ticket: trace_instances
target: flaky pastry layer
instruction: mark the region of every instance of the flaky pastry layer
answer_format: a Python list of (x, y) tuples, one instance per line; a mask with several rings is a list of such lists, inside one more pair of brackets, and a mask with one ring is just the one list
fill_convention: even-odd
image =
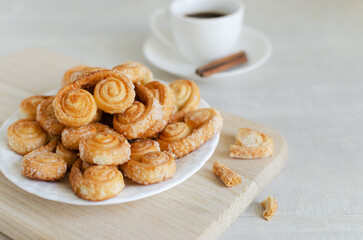
[(69, 175), (69, 179), (71, 187), (75, 194), (80, 197), (86, 200), (95, 201), (100, 201), (108, 199), (113, 197), (120, 193), (125, 186), (122, 173), (114, 166), (88, 166), (83, 173), (82, 168), (82, 160), (78, 159), (73, 165), (71, 171)]
[(240, 176), (234, 172), (225, 165), (224, 164), (217, 161), (213, 163), (213, 173), (228, 187), (232, 187), (241, 183), (241, 176)]
[(129, 142), (122, 135), (114, 131), (115, 132), (103, 133), (98, 133), (84, 138), (80, 141), (79, 146), (80, 157), (82, 160), (92, 164), (103, 165), (117, 165), (122, 164), (129, 160), (131, 152)]
[(145, 132), (143, 137), (146, 138), (152, 138), (157, 137), (158, 133), (160, 133), (166, 126), (173, 112), (175, 105), (175, 95), (173, 91), (168, 85), (161, 83), (157, 81), (153, 81), (148, 83), (144, 86), (151, 90), (154, 95), (158, 100), (162, 107), (162, 115), (160, 119), (156, 121), (156, 123), (149, 129)]
[(161, 133), (157, 139), (160, 145), (161, 150), (170, 152), (174, 154), (176, 158), (182, 157), (191, 152), (195, 150), (218, 133), (219, 133), (222, 128), (223, 124), (223, 120), (220, 114), (215, 109), (211, 108), (206, 108), (204, 109), (198, 109), (188, 113), (185, 117), (183, 122), (177, 122), (169, 124)]
[(182, 121), (185, 114), (194, 110), (198, 108), (200, 100), (200, 93), (199, 88), (196, 83), (190, 80), (181, 79), (170, 83), (170, 87), (171, 87), (175, 94), (175, 99), (176, 99), (174, 112), (171, 116), (169, 122), (172, 123), (178, 121)]
[(140, 63), (132, 61), (129, 61), (114, 67), (113, 70), (117, 71), (124, 74), (128, 76), (128, 77), (133, 83), (140, 82), (141, 84), (145, 84), (153, 80), (153, 75), (152, 73), (147, 67)]
[(54, 97), (52, 96), (43, 101), (38, 105), (36, 117), (36, 121), (50, 134), (54, 136), (59, 136), (65, 127), (62, 123), (59, 122), (55, 115), (54, 110), (52, 103), (53, 103)]
[(7, 130), (7, 138), (9, 146), (12, 150), (19, 154), (24, 155), (38, 148), (46, 143), (47, 134), (40, 125), (36, 121), (28, 119), (23, 119), (15, 122), (11, 124)]
[(22, 118), (30, 119), (35, 120), (36, 116), (37, 108), (39, 104), (43, 101), (48, 98), (48, 96), (44, 96), (36, 95), (37, 96), (32, 96), (27, 98), (22, 101), (19, 107), (20, 107), (20, 114)]
[(73, 164), (78, 158), (78, 154), (76, 151), (69, 149), (68, 149), (61, 143), (60, 142), (57, 146), (56, 150), (56, 154), (57, 154), (66, 161), (67, 165), (67, 170), (70, 170)]
[(145, 154), (138, 160), (131, 159), (126, 163), (121, 166), (122, 171), (126, 176), (130, 178), (134, 181), (140, 184), (146, 185), (156, 183), (172, 178), (175, 173), (176, 169), (176, 164), (173, 155), (167, 152), (154, 151), (156, 152), (149, 152)]
[(54, 153), (57, 142), (57, 140), (53, 140), (45, 146), (39, 148), (23, 156), (21, 164), (22, 169), (22, 173), (25, 177), (38, 180), (53, 181), (62, 179), (64, 177), (67, 170), (67, 164), (65, 160), (58, 154)]
[(273, 139), (269, 136), (263, 133), (253, 129), (245, 128), (240, 128), (236, 136), (236, 144), (230, 146), (230, 157), (234, 158), (249, 159), (255, 159), (260, 158), (269, 157), (273, 155), (273, 147), (274, 149)]
[(135, 87), (136, 93), (141, 102), (135, 101), (131, 107), (127, 109), (125, 113), (121, 114), (114, 114), (113, 125), (114, 129), (123, 135), (128, 139), (146, 138), (145, 137), (146, 132), (162, 117), (162, 108), (157, 98), (153, 95), (152, 91), (143, 85), (139, 83), (135, 83)]

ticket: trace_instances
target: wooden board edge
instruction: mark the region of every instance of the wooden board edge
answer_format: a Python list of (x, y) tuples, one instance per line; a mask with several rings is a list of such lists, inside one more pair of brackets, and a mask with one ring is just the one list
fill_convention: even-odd
[(259, 189), (257, 185), (254, 181), (251, 181), (247, 187), (241, 192), (224, 212), (217, 220), (212, 222), (210, 226), (200, 236), (197, 240), (203, 240), (218, 239), (229, 227), (238, 217), (251, 203), (257, 196), (259, 192)]

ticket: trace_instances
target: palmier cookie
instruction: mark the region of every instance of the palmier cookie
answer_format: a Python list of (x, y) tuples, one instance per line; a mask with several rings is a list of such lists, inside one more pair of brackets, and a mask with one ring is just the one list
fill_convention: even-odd
[(127, 78), (123, 78), (107, 77), (96, 84), (94, 91), (94, 97), (97, 104), (98, 108), (106, 112), (111, 114), (118, 113), (122, 113), (131, 106), (135, 99), (135, 95), (134, 86)]
[(25, 155), (22, 160), (21, 165), (22, 169), (22, 173), (25, 177), (38, 180), (53, 181), (62, 179), (64, 177), (67, 170), (67, 164), (65, 160), (58, 154), (54, 153), (55, 147), (57, 143), (57, 140), (52, 140), (49, 144), (33, 151)]
[(162, 118), (163, 111), (161, 106), (158, 100), (153, 94), (151, 90), (147, 88), (143, 85), (139, 83), (135, 83), (135, 89), (140, 101), (135, 101), (130, 108), (129, 108), (122, 114), (115, 114), (113, 120), (113, 125), (114, 129), (123, 135), (128, 139), (147, 138), (146, 133), (156, 122)]
[(98, 123), (91, 123), (89, 124), (84, 126), (78, 127), (66, 127), (63, 131), (61, 135), (62, 142), (65, 147), (69, 149), (78, 150), (79, 150), (79, 144), (80, 140), (94, 134), (102, 132), (114, 132), (112, 129), (105, 125)]
[[(71, 76), (70, 82), (73, 82), (77, 80), (85, 77), (90, 74), (100, 70), (106, 70), (105, 68), (97, 67), (88, 67), (76, 72), (74, 72)], [(91, 88), (93, 87), (89, 88), (87, 89), (93, 89)]]
[(54, 110), (52, 103), (53, 103), (54, 97), (49, 97), (49, 98), (43, 101), (39, 104), (37, 109), (36, 120), (46, 131), (52, 135), (57, 136), (59, 136), (65, 127), (62, 123), (59, 122), (55, 115)]
[(55, 98), (53, 102), (54, 111), (55, 115), (59, 122), (69, 127), (77, 127), (85, 125), (91, 122), (95, 119), (97, 112), (97, 106), (94, 98), (92, 94), (84, 89), (83, 89), (77, 84), (78, 80), (70, 84), (65, 85), (64, 87), (60, 89)]
[(138, 160), (130, 159), (128, 162), (121, 166), (123, 173), (134, 181), (140, 184), (146, 185), (156, 183), (172, 178), (175, 173), (176, 169), (176, 164), (173, 155), (168, 152), (154, 151), (156, 152), (149, 152), (145, 154)]
[(38, 96), (32, 96), (25, 99), (21, 102), (20, 107), (20, 114), (22, 118), (30, 119), (35, 120), (36, 116), (37, 108), (40, 103), (44, 100), (48, 98), (48, 96), (42, 96), (36, 95)]
[(85, 65), (79, 65), (81, 66), (76, 66), (71, 68), (65, 72), (62, 82), (62, 86), (63, 86), (72, 82), (79, 76), (81, 71), (87, 68), (89, 68), (89, 66)]
[(159, 143), (162, 151), (168, 151), (174, 154), (178, 158), (182, 157), (198, 148), (203, 144), (210, 139), (215, 135), (220, 132), (223, 124), (223, 120), (221, 116), (215, 109), (210, 108), (201, 109), (195, 110), (185, 115), (184, 122), (176, 122), (168, 125), (159, 136), (157, 140)]
[(185, 114), (189, 112), (198, 108), (200, 100), (200, 93), (199, 88), (195, 82), (188, 80), (178, 80), (171, 83), (170, 82), (170, 86), (174, 92), (176, 100), (174, 112), (171, 117), (169, 121), (170, 122), (182, 121)]
[(101, 70), (105, 70), (105, 68), (97, 67), (90, 67), (85, 65), (82, 65), (71, 68), (65, 74), (62, 82), (62, 86), (66, 85), (84, 77), (94, 72)]
[(94, 164), (101, 165), (117, 165), (122, 164), (129, 160), (131, 152), (129, 143), (127, 141), (123, 136), (116, 132), (111, 133), (98, 133), (94, 135), (89, 136), (81, 140), (79, 144), (80, 158), (84, 161)]
[(131, 146), (131, 154), (130, 158), (135, 160), (138, 161), (140, 160), (142, 156), (149, 152), (160, 151), (159, 143), (150, 139), (146, 139), (144, 140), (138, 140), (132, 143)]
[(249, 159), (254, 159), (266, 157), (269, 157), (273, 155), (273, 149), (274, 145), (271, 137), (263, 133), (253, 129), (245, 128), (239, 128), (236, 137), (236, 144), (230, 146), (230, 157), (234, 158)]
[(168, 122), (173, 112), (175, 105), (175, 95), (172, 89), (167, 85), (157, 81), (148, 82), (145, 86), (152, 91), (153, 95), (158, 99), (160, 104), (162, 107), (162, 115), (160, 119), (144, 134), (144, 137), (147, 138), (151, 137), (152, 138), (157, 137), (157, 134), (161, 132), (164, 129)]
[(10, 125), (7, 131), (7, 137), (10, 148), (19, 154), (24, 155), (38, 148), (46, 143), (47, 134), (37, 122), (32, 120), (27, 119), (23, 119), (17, 121)]
[(68, 149), (61, 143), (60, 142), (57, 146), (56, 150), (56, 154), (57, 154), (63, 158), (66, 161), (67, 165), (67, 169), (70, 170), (74, 162), (78, 159), (78, 155), (76, 151), (69, 149)]
[(122, 173), (114, 166), (89, 166), (82, 173), (82, 160), (78, 159), (73, 165), (69, 176), (70, 184), (72, 189), (77, 196), (86, 200), (95, 201), (100, 201), (108, 199), (113, 197), (120, 193), (125, 186)]
[(140, 63), (131, 61), (129, 61), (114, 67), (113, 70), (120, 72), (124, 74), (134, 83), (140, 81), (141, 84), (145, 84), (151, 81), (153, 81), (153, 77), (152, 73), (147, 67)]

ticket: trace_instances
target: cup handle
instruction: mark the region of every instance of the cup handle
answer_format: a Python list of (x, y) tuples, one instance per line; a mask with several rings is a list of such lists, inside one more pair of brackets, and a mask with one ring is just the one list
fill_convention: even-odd
[(167, 9), (165, 8), (159, 8), (151, 15), (150, 22), (150, 26), (153, 33), (158, 39), (166, 45), (171, 48), (174, 48), (173, 39), (172, 41), (172, 36), (164, 31), (162, 29), (160, 25), (161, 19), (164, 19), (163, 23), (164, 22), (169, 22), (167, 14)]

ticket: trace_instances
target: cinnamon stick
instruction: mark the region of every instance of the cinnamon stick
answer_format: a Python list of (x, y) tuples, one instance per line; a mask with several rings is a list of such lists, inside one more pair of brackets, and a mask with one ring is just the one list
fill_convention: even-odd
[(247, 57), (246, 52), (242, 51), (231, 55), (211, 62), (205, 65), (200, 67), (196, 70), (196, 74), (197, 74), (202, 77), (207, 77), (211, 75), (231, 68), (244, 63), (247, 61)]

